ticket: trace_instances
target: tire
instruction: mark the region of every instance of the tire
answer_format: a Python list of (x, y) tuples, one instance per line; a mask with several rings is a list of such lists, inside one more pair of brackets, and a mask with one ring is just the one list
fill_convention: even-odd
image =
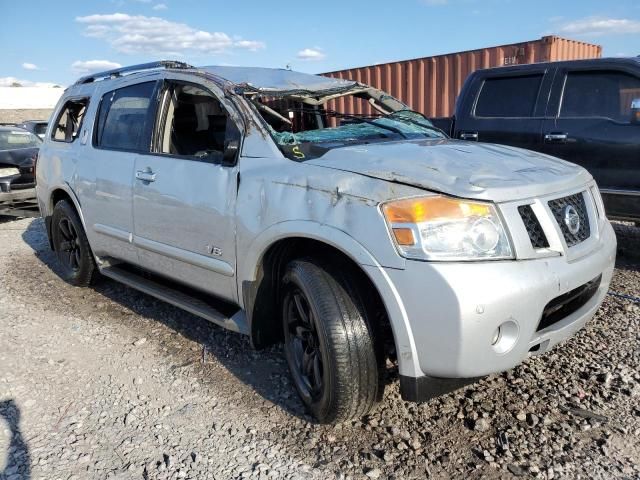
[(320, 423), (336, 423), (365, 416), (375, 403), (382, 388), (372, 330), (366, 319), (366, 314), (355, 288), (350, 285), (350, 279), (336, 269), (328, 269), (309, 259), (290, 261), (283, 278), (281, 302), (284, 333), (284, 348), (294, 385), (305, 405)]
[(80, 219), (74, 207), (67, 200), (61, 200), (56, 204), (52, 215), (51, 232), (53, 246), (61, 267), (60, 276), (66, 281), (74, 286), (85, 287), (91, 284), (97, 270), (94, 258)]

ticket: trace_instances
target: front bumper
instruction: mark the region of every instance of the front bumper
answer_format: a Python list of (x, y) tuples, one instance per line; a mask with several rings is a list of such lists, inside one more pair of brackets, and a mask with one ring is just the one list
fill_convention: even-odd
[[(385, 269), (385, 275), (394, 288), (395, 296), (384, 299), (387, 306), (391, 302), (401, 303), (400, 308), (393, 306), (388, 311), (404, 311), (404, 323), (390, 314), (392, 326), (408, 330), (409, 344), (398, 346), (403, 395), (407, 400), (423, 400), (429, 397), (424, 392), (434, 390), (440, 393), (446, 385), (460, 386), (463, 382), (458, 379), (472, 379), (513, 368), (530, 354), (541, 354), (574, 334), (594, 315), (607, 292), (615, 263), (616, 241), (611, 224), (603, 221), (597, 243), (589, 253), (575, 259), (562, 255), (528, 260), (444, 263), (407, 261), (405, 270)], [(554, 299), (599, 277), (599, 283), (588, 301), (571, 313), (542, 329), (538, 329), (545, 307)], [(493, 344), (499, 325), (503, 330), (499, 342)]]
[(26, 217), (40, 217), (35, 188), (24, 189), (7, 191), (0, 191), (0, 215), (4, 215)]

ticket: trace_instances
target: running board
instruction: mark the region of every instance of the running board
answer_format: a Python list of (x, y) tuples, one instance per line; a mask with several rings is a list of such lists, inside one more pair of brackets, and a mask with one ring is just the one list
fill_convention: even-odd
[(102, 274), (135, 289), (159, 299), (234, 332), (249, 334), (244, 311), (240, 309), (230, 317), (222, 313), (212, 305), (216, 300), (198, 292), (187, 293), (186, 288), (182, 287), (178, 290), (178, 285), (173, 286), (173, 282), (165, 281), (158, 277), (148, 278), (133, 271), (117, 266), (110, 266), (99, 269)]

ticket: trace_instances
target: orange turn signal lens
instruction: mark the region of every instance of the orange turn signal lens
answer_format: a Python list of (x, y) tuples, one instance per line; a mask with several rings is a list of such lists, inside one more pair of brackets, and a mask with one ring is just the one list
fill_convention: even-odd
[(383, 206), (383, 212), (386, 218), (389, 223), (417, 223), (430, 220), (445, 219), (459, 219), (471, 216), (486, 216), (490, 214), (491, 208), (489, 204), (478, 203), (462, 200), (440, 196), (424, 197), (406, 199), (388, 203)]
[(396, 240), (399, 245), (407, 246), (411, 246), (415, 245), (415, 240), (412, 229), (407, 228), (393, 228), (393, 232)]

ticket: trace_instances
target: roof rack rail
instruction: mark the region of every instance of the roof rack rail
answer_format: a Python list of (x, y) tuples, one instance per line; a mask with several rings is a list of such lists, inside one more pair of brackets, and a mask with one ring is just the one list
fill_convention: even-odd
[(171, 69), (189, 69), (196, 68), (184, 62), (168, 60), (162, 60), (164, 61), (159, 61), (123, 67), (87, 75), (82, 77), (75, 82), (76, 85), (81, 84), (85, 84), (93, 82), (99, 79), (114, 78), (122, 76), (122, 74), (162, 68)]

